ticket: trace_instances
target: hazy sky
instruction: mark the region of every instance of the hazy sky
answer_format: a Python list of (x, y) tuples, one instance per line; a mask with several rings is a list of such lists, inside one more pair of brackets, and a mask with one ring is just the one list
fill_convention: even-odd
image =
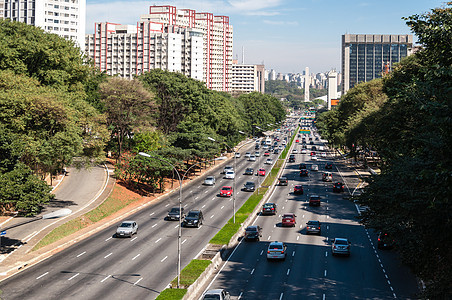
[(245, 63), (256, 64), (264, 63), (266, 68), (283, 73), (293, 73), (302, 72), (306, 66), (310, 68), (310, 73), (324, 72), (334, 68), (340, 72), (341, 56), (341, 35), (346, 33), (359, 34), (407, 34), (411, 33), (402, 17), (429, 12), (433, 8), (442, 6), (447, 0), (169, 0), (165, 1), (113, 0), (87, 0), (86, 33), (93, 33), (95, 22), (109, 22), (136, 25), (140, 15), (148, 13), (150, 5), (173, 5), (179, 9), (186, 8), (194, 9), (198, 12), (210, 12), (216, 15), (225, 15), (230, 17), (230, 22), (233, 26), (233, 56), (242, 62), (242, 46), (245, 51)]

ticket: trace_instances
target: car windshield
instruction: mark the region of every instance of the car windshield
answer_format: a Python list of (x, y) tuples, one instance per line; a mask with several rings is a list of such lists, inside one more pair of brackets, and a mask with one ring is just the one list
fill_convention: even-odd
[(255, 227), (249, 227), (245, 230), (248, 231), (257, 231), (257, 228)]
[(205, 178), (207, 179), (205, 180), (213, 180), (214, 178), (210, 176)]
[(335, 244), (342, 245), (347, 245), (348, 244), (347, 240), (335, 240)]
[(172, 208), (170, 212), (173, 213), (179, 213), (179, 208)]
[(230, 187), (223, 187), (223, 190), (227, 191), (233, 189)]
[(245, 186), (246, 185), (254, 185), (254, 183), (252, 182), (246, 182)]
[(188, 216), (186, 217), (191, 218), (197, 218), (198, 217), (198, 213), (196, 212), (189, 212)]
[(123, 223), (119, 226), (124, 228), (128, 228), (132, 227), (132, 223)]

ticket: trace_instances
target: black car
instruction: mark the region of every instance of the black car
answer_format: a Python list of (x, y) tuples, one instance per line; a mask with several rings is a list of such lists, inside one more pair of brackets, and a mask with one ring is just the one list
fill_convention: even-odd
[(279, 185), (282, 186), (287, 186), (288, 184), (288, 178), (283, 176), (284, 177), (280, 177), (279, 180)]
[(173, 207), (168, 213), (168, 214), (166, 218), (168, 220), (179, 220), (179, 216), (181, 220), (182, 219), (185, 217), (184, 211), (184, 208), (181, 208), (182, 214), (179, 213), (179, 207)]
[(255, 146), (255, 150), (259, 150), (260, 148), (259, 144), (256, 144)]
[(303, 169), (299, 171), (301, 172), (298, 174), (302, 177), (308, 176), (309, 174), (307, 169)]
[(317, 147), (316, 146), (312, 146), (311, 149), (311, 150), (316, 151), (317, 149)]
[(394, 243), (395, 243), (394, 239), (392, 239), (388, 233), (384, 232), (380, 232), (378, 236), (377, 245), (378, 249), (390, 249), (394, 247)]
[(333, 188), (333, 192), (343, 192), (344, 190), (344, 184), (341, 182), (336, 182), (335, 184), (334, 182)]
[(320, 236), (321, 232), (321, 223), (318, 221), (312, 220), (307, 222), (306, 233), (307, 234), (312, 233), (319, 234)]
[(203, 214), (201, 210), (191, 210), (187, 215), (184, 220), (182, 224), (185, 227), (199, 227), (203, 222)]
[(325, 164), (325, 169), (332, 169), (333, 167), (332, 163), (328, 162)]
[(243, 190), (246, 191), (255, 191), (255, 183), (250, 181), (249, 181), (245, 183), (244, 186)]
[(268, 215), (266, 214), (275, 215), (277, 211), (277, 207), (275, 203), (265, 203), (262, 208), (262, 215)]
[(310, 145), (314, 145), (314, 142), (312, 141), (310, 141)]
[(253, 175), (254, 173), (254, 169), (252, 168), (246, 168), (244, 175)]
[(302, 147), (302, 149), (307, 149), (307, 145), (303, 144)]
[(255, 240), (259, 241), (260, 237), (262, 237), (262, 228), (259, 226), (255, 225), (253, 226), (248, 226), (245, 230), (245, 235), (244, 237), (246, 241), (251, 240)]
[(274, 149), (273, 153), (275, 154), (279, 154), (279, 150), (278, 149)]
[(294, 154), (290, 154), (289, 158), (289, 162), (295, 162), (295, 155)]
[(299, 168), (300, 170), (305, 169), (307, 169), (307, 167), (305, 163), (300, 163)]

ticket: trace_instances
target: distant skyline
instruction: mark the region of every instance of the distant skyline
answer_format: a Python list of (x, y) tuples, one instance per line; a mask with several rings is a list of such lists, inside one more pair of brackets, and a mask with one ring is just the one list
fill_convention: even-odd
[(446, 0), (365, 0), (361, 1), (343, 0), (338, 1), (328, 0), (206, 0), (146, 1), (124, 0), (87, 0), (86, 13), (86, 33), (94, 33), (94, 22), (109, 22), (136, 25), (141, 15), (148, 13), (150, 5), (172, 5), (179, 9), (188, 8), (201, 12), (210, 12), (216, 15), (225, 15), (230, 17), (230, 22), (233, 26), (233, 58), (242, 62), (242, 46), (245, 53), (245, 64), (265, 64), (265, 69), (273, 69), (278, 73), (302, 73), (305, 67), (309, 67), (311, 73), (327, 72), (332, 69), (341, 70), (341, 36), (346, 33), (359, 34), (412, 34), (403, 17), (426, 13), (445, 4)]

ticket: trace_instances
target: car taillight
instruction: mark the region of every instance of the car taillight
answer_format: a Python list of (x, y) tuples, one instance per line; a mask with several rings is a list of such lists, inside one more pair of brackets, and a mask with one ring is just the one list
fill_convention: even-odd
[(284, 251), (281, 251), (281, 254), (284, 254)]
[(268, 249), (267, 253), (270, 254), (270, 251)]

